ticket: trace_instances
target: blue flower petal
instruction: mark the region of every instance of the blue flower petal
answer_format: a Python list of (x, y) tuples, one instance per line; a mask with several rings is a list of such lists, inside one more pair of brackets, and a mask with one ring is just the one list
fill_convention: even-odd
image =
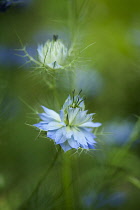
[(60, 128), (64, 126), (62, 123), (56, 122), (51, 122), (46, 125), (48, 131), (49, 130), (55, 130)]
[(63, 131), (63, 135), (65, 135), (67, 139), (70, 139), (73, 134), (73, 133), (72, 129), (68, 126), (67, 126), (65, 127), (64, 127)]
[(89, 150), (90, 149), (95, 149), (95, 146), (88, 143)]
[(62, 129), (53, 130), (47, 132), (47, 137), (48, 137), (54, 140), (56, 144), (60, 144), (65, 142), (66, 141), (66, 137), (64, 136), (63, 135), (63, 130), (61, 130), (64, 128), (60, 128)]
[(47, 123), (45, 122), (41, 122), (33, 125), (33, 126), (37, 127), (42, 130), (47, 131), (48, 131), (47, 127)]
[(72, 109), (74, 108), (69, 108), (68, 111), (68, 115), (69, 123), (71, 124), (73, 120), (74, 120), (76, 116), (79, 111), (79, 108), (76, 108)]
[(87, 115), (87, 110), (85, 111), (80, 111), (80, 108), (79, 111), (74, 119), (72, 123), (74, 124), (72, 125), (78, 125), (83, 123), (87, 121), (86, 119)]
[(80, 147), (85, 149), (89, 149), (88, 143), (87, 145), (81, 144), (80, 143)]
[(66, 99), (64, 103), (63, 108), (64, 109), (68, 108), (68, 105), (69, 107), (72, 103), (72, 101), (70, 95), (69, 95), (67, 99)]
[(49, 119), (50, 118), (53, 119), (59, 122), (61, 122), (61, 120), (59, 114), (54, 111), (43, 106), (42, 107), (47, 115)]
[(81, 127), (98, 127), (102, 125), (103, 124), (96, 122), (98, 123), (89, 122), (85, 122), (87, 123), (84, 123), (78, 126)]
[(65, 136), (61, 136), (61, 138), (56, 142), (55, 140), (56, 144), (61, 144), (65, 142), (67, 141), (65, 140), (67, 140)]
[(56, 135), (56, 131), (58, 130), (52, 130), (47, 132), (47, 137), (48, 137), (54, 140)]
[(64, 134), (63, 136), (63, 133), (64, 127), (61, 128), (56, 131), (55, 137), (54, 141), (55, 139), (56, 144), (58, 144), (62, 143), (66, 141), (66, 138)]
[[(80, 106), (82, 109), (83, 111), (85, 109), (85, 105), (83, 100), (80, 104)], [(82, 97), (81, 100), (83, 99)]]
[(81, 128), (80, 131), (83, 132), (86, 138), (88, 143), (92, 145), (95, 143), (97, 142), (93, 139), (97, 137), (92, 133), (83, 128)]
[(61, 121), (64, 121), (65, 113), (64, 115), (64, 110), (62, 110), (64, 109), (60, 110), (60, 115)]
[(69, 138), (68, 141), (69, 145), (73, 148), (78, 149), (78, 147), (81, 145), (75, 140), (74, 140), (73, 136), (70, 140)]
[(48, 117), (49, 116), (45, 113), (42, 113), (38, 114), (41, 119), (42, 120), (48, 123), (52, 121), (52, 118)]
[(60, 145), (65, 152), (73, 148), (67, 143), (69, 142), (65, 142), (61, 144)]
[(73, 136), (76, 141), (82, 145), (87, 145), (87, 141), (83, 133), (81, 132), (79, 132), (81, 131), (75, 128), (73, 128)]

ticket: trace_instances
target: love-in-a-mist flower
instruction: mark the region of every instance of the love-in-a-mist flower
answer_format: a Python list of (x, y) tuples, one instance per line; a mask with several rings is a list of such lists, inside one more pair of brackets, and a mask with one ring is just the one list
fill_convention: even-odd
[(43, 44), (39, 45), (37, 50), (38, 52), (38, 58), (41, 63), (45, 66), (47, 66), (53, 69), (57, 69), (62, 68), (68, 55), (68, 50), (67, 48), (60, 39), (59, 40), (57, 35), (54, 35), (52, 41), (48, 40), (43, 46)]
[(42, 107), (44, 111), (44, 113), (39, 114), (40, 117), (42, 121), (37, 124), (33, 125), (44, 131), (47, 131), (47, 137), (48, 137), (54, 140), (56, 144), (59, 144), (63, 149), (65, 151), (69, 150), (73, 148), (77, 149), (80, 147), (86, 149), (92, 149), (96, 148), (94, 146), (96, 142), (95, 140), (96, 136), (92, 133), (93, 127), (98, 127), (102, 124), (97, 122), (96, 123), (92, 122), (93, 118), (92, 119), (93, 114), (87, 114), (87, 110), (85, 110), (85, 106), (84, 103), (83, 98), (81, 98), (79, 94), (75, 96), (73, 92), (73, 97), (69, 96), (66, 100), (59, 114), (54, 111), (43, 106)]

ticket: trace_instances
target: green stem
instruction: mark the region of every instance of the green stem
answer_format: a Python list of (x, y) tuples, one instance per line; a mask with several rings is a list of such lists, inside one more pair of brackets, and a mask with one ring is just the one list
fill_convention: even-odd
[(74, 209), (74, 203), (73, 188), (72, 179), (71, 163), (70, 157), (65, 153), (64, 153), (63, 157), (62, 161), (63, 159), (62, 172), (62, 181), (64, 190), (65, 208), (63, 209), (67, 210), (71, 210)]
[(130, 137), (129, 140), (130, 143), (129, 144), (130, 147), (132, 143), (136, 140), (137, 140), (138, 136), (139, 138), (140, 132), (140, 118), (139, 116), (137, 121), (138, 122), (136, 122)]

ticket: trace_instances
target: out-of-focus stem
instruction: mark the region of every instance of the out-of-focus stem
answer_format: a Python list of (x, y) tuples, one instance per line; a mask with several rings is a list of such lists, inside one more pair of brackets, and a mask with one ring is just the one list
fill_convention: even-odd
[(74, 209), (74, 201), (73, 190), (72, 179), (71, 163), (70, 157), (65, 153), (64, 153), (63, 157), (62, 161), (63, 159), (62, 172), (62, 180), (64, 191), (64, 199), (65, 205), (64, 203), (65, 208), (63, 209), (67, 210), (71, 210)]
[(59, 149), (54, 157), (54, 158), (51, 164), (44, 174), (41, 178), (37, 184), (35, 188), (28, 199), (27, 199), (25, 203), (21, 204), (23, 205), (19, 207), (19, 210), (26, 210), (28, 208), (28, 204), (29, 204), (31, 199), (32, 199), (33, 196), (37, 194), (41, 185), (46, 178), (49, 174), (51, 171), (51, 170), (55, 164), (56, 161), (60, 153), (61, 147), (59, 147)]

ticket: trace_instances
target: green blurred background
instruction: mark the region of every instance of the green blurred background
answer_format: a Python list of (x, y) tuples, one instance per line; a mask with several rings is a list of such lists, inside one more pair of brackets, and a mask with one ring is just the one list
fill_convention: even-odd
[[(138, 121), (140, 114), (140, 63), (139, 59), (140, 45), (140, 2), (137, 0), (130, 1), (108, 0), (89, 1), (75, 0), (61, 0), (57, 1), (53, 0), (33, 0), (25, 7), (21, 7), (13, 6), (4, 12), (0, 12), (0, 130), (0, 210), (29, 209), (39, 210), (54, 209), (133, 209), (138, 210), (140, 203), (139, 199), (140, 193), (140, 171), (139, 167), (140, 149), (139, 138), (140, 127)], [(57, 152), (57, 150), (52, 141), (42, 138), (36, 138), (39, 132), (25, 124), (32, 124), (37, 122), (37, 117), (34, 113), (33, 109), (41, 111), (40, 105), (59, 111), (68, 95), (75, 88), (77, 92), (82, 88), (83, 93), (86, 97), (86, 107), (90, 113), (97, 113), (94, 120), (101, 122), (103, 131), (99, 131), (98, 140), (102, 149), (90, 152), (84, 152), (80, 155), (65, 154), (61, 153), (51, 168), (49, 169)], [(55, 92), (47, 86), (47, 81), (51, 78), (44, 72), (45, 82), (42, 78), (42, 75), (36, 74), (32, 74), (32, 65), (27, 65), (20, 67), (25, 63), (24, 58), (16, 56), (17, 51), (15, 49), (21, 48), (18, 35), (30, 53), (36, 56), (36, 48), (39, 43), (43, 43), (52, 37), (54, 34), (58, 34), (61, 39), (70, 46), (75, 41), (76, 45), (76, 49), (81, 50), (90, 44), (95, 42), (96, 43), (82, 53), (80, 60), (75, 65), (72, 72), (63, 71), (57, 72)], [(116, 192), (124, 192), (126, 201), (121, 205), (117, 199), (116, 204), (110, 204), (111, 195)], [(46, 170), (50, 170), (41, 184), (38, 191), (30, 197), (32, 192)], [(125, 141), (134, 136), (135, 141), (129, 149), (122, 145)], [(113, 144), (109, 145), (110, 138), (106, 133), (113, 124), (114, 126), (113, 131), (115, 136), (111, 136)], [(118, 140), (121, 144), (117, 144)]]

